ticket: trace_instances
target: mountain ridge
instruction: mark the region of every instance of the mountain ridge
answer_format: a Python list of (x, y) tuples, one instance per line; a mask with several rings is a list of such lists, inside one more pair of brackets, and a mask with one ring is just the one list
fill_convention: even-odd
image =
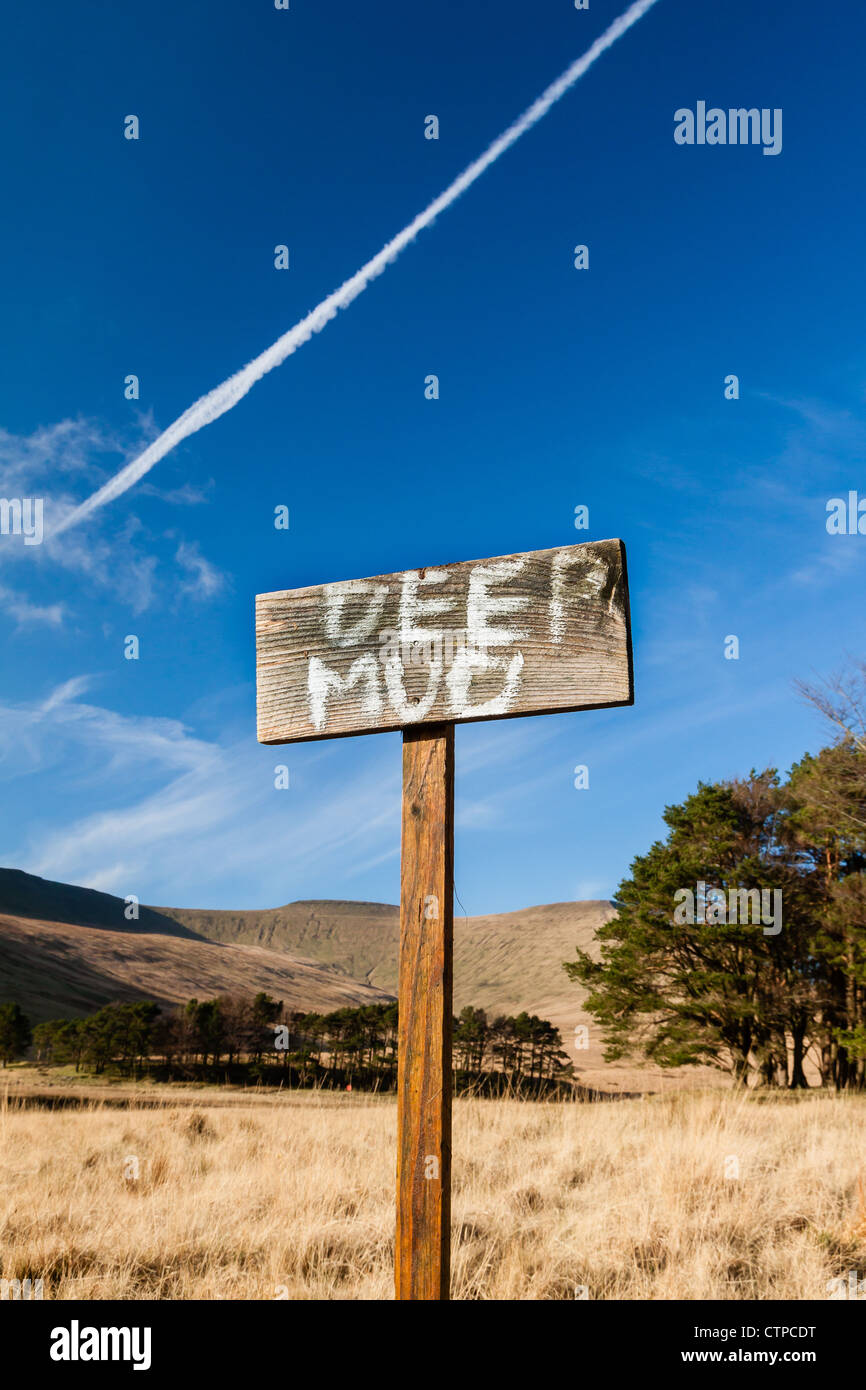
[[(270, 909), (181, 909), (141, 905), (138, 922), (125, 919), (125, 899), (0, 868), (0, 1001), (14, 998), (35, 1021), (68, 1013), (82, 1014), (113, 1000), (147, 997), (168, 1005), (222, 993), (268, 992), (294, 1010), (323, 1012), (396, 997), (400, 909), (394, 904), (305, 898)], [(685, 1075), (627, 1061), (606, 1063), (600, 1027), (584, 1008), (585, 990), (567, 978), (562, 962), (574, 959), (577, 946), (597, 955), (596, 932), (615, 910), (606, 899), (531, 906), (506, 913), (454, 917), (454, 1011), (471, 1004), (494, 1014), (535, 1013), (560, 1029), (564, 1047), (582, 1081), (599, 1089), (629, 1090), (649, 1084), (673, 1090), (684, 1083)], [(48, 905), (68, 912), (73, 922), (41, 915)], [(712, 1075), (690, 1071), (687, 1078), (705, 1083)], [(587, 1045), (577, 1045), (584, 1029)]]

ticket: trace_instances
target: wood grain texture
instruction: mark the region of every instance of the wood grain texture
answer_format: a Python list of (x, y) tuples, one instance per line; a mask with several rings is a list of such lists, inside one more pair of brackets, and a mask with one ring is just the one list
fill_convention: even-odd
[(397, 1209), (395, 1268), (395, 1287), (397, 1300), (444, 1300), (449, 1298), (451, 1164), (454, 734), (453, 724), (410, 729), (404, 732), (401, 879), (401, 928), (399, 988)]
[(628, 592), (624, 546), (620, 540), (609, 540), (259, 595), (256, 600), (258, 739), (268, 744), (384, 731), (442, 722), (462, 722), (632, 703), (633, 696)]

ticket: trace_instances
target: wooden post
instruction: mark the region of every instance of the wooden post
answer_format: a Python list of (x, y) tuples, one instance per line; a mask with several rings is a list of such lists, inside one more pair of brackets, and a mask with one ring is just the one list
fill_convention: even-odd
[(402, 855), (401, 860), (401, 932), (399, 978), (398, 1129), (395, 1281), (397, 1300), (448, 1300), (450, 1292), (450, 1220), (451, 1154), (454, 781), (454, 725), (449, 723), (405, 728), (403, 737)]
[[(401, 928), (399, 1002), (397, 1213), (395, 1267), (397, 1300), (449, 1299), (450, 1242), (454, 723), (632, 704), (633, 680), (625, 548), (620, 540), (605, 540), (257, 595), (256, 616), (258, 738), (265, 745), (403, 730)], [(431, 660), (415, 662), (410, 650), (427, 633)]]

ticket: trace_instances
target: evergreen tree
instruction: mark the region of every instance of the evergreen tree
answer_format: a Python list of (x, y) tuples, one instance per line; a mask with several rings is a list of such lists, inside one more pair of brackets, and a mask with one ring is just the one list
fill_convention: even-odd
[[(815, 988), (808, 947), (814, 890), (802, 852), (791, 840), (776, 774), (770, 770), (733, 785), (703, 784), (683, 804), (665, 808), (668, 836), (634, 861), (631, 875), (617, 890), (616, 916), (599, 930), (600, 961), (581, 950), (565, 968), (570, 977), (590, 987), (586, 1006), (603, 1025), (608, 1061), (636, 1053), (665, 1067), (704, 1063), (727, 1069), (741, 1083), (756, 1066), (768, 1081), (788, 1056), (788, 1035), (797, 1038), (789, 1084), (804, 1085), (803, 1054)], [(783, 920), (780, 932), (754, 916), (761, 894), (782, 893)], [(685, 910), (689, 893), (693, 900), (692, 921)], [(699, 895), (699, 884), (706, 884), (706, 900)]]
[(0, 1005), (0, 1060), (5, 1068), (9, 1062), (21, 1057), (29, 1047), (32, 1041), (32, 1032), (29, 1019), (23, 1014), (18, 1004), (13, 1002)]

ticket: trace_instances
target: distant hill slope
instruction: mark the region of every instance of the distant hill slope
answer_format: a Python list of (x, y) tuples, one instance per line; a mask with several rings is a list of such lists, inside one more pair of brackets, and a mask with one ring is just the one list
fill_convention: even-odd
[[(224, 992), (252, 993), (264, 989), (296, 1010), (323, 1011), (394, 997), (397, 987), (399, 908), (389, 904), (337, 901), (299, 901), (275, 909), (226, 911), (141, 907), (138, 923), (125, 922), (123, 899), (0, 869), (0, 1001), (15, 998), (34, 1020), (70, 1013), (82, 1014), (112, 1000), (148, 997), (167, 1004)], [(455, 919), (454, 1002), (456, 1013), (469, 1004), (485, 1008), (490, 1016), (527, 1010), (555, 1023), (579, 1076), (589, 1085), (610, 1089), (672, 1088), (717, 1081), (717, 1074), (700, 1068), (673, 1072), (628, 1063), (605, 1063), (599, 1027), (583, 1008), (585, 992), (567, 978), (561, 965), (580, 947), (595, 953), (594, 933), (612, 914), (606, 900), (540, 905), (504, 914)], [(575, 1027), (588, 1028), (589, 1048), (575, 1050)]]
[[(527, 1010), (551, 1021), (561, 1032), (563, 1045), (584, 1083), (607, 1090), (675, 1089), (691, 1085), (724, 1084), (718, 1073), (708, 1068), (669, 1070), (627, 1062), (605, 1063), (600, 1027), (582, 1006), (587, 993), (568, 979), (561, 965), (575, 958), (576, 946), (596, 954), (595, 931), (614, 914), (607, 900), (590, 900), (531, 907), (508, 913), (455, 919), (454, 982), (454, 1012), (469, 1004), (485, 1008), (489, 1015)], [(256, 911), (216, 911), (158, 908), (154, 910), (211, 939), (257, 945), (314, 957), (390, 993), (396, 993), (400, 909), (390, 904), (335, 901), (299, 901), (278, 908)], [(589, 1047), (575, 1050), (575, 1029), (587, 1027)]]
[[(454, 984), (455, 1013), (469, 1004), (486, 1009), (489, 1015), (528, 1011), (550, 1020), (561, 1030), (564, 1045), (587, 1084), (632, 1087), (635, 1083), (634, 1066), (605, 1064), (598, 1027), (582, 1008), (585, 992), (569, 980), (561, 965), (574, 958), (577, 945), (592, 952), (595, 932), (613, 913), (608, 901), (585, 901), (538, 906), (503, 914), (455, 919)], [(158, 908), (154, 910), (211, 939), (261, 946), (317, 958), (392, 994), (397, 991), (399, 908), (386, 904), (333, 901), (298, 901), (279, 908), (257, 911), (210, 911)], [(579, 1024), (589, 1027), (589, 1050), (574, 1051), (575, 1029)]]
[(87, 1014), (109, 1002), (148, 998), (166, 1006), (228, 992), (250, 994), (264, 990), (294, 1009), (324, 1012), (347, 1006), (387, 1001), (390, 995), (326, 964), (252, 946), (217, 943), (205, 940), (188, 927), (153, 909), (141, 907), (139, 922), (126, 922), (122, 898), (45, 880), (11, 870), (0, 870), (0, 1002), (15, 1000), (33, 1021)]
[[(539, 1011), (536, 1002), (555, 1007), (558, 1017), (571, 1021), (580, 993), (566, 978), (561, 962), (574, 957), (575, 946), (591, 947), (595, 930), (611, 916), (611, 906), (605, 900), (554, 904), (475, 918), (455, 917), (454, 985), (456, 1010), (469, 1003), (496, 1012)], [(208, 939), (260, 946), (315, 958), (393, 994), (397, 990), (399, 908), (386, 904), (333, 901), (298, 901), (279, 908), (259, 911), (203, 911), (161, 907), (153, 910)]]
[(0, 914), (130, 933), (151, 934), (157, 933), (200, 940), (205, 939), (175, 918), (162, 914), (156, 909), (140, 906), (138, 920), (127, 921), (125, 914), (126, 900), (107, 893), (41, 878), (16, 869), (0, 868)]
[(399, 933), (399, 908), (388, 904), (331, 900), (301, 900), (278, 908), (257, 910), (214, 910), (159, 908), (151, 909), (158, 915), (174, 921), (178, 926), (214, 941), (251, 945), (303, 955), (334, 966), (347, 974), (396, 994)]

